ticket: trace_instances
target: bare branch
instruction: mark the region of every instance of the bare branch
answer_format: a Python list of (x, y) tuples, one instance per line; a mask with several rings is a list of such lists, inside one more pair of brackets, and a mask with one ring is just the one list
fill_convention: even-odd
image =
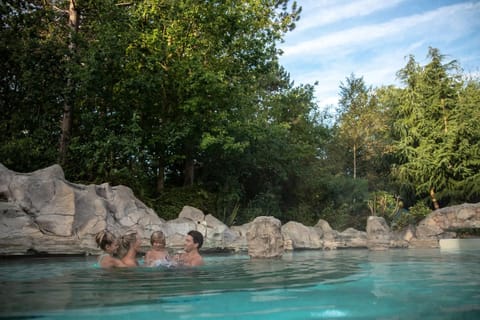
[(62, 9), (54, 5), (52, 5), (52, 8), (55, 9), (53, 10), (64, 14), (68, 14), (69, 12), (68, 10), (64, 9)]

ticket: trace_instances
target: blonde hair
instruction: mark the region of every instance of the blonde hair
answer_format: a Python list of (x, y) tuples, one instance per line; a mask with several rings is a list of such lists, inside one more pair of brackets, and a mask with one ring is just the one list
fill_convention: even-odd
[(152, 233), (150, 240), (150, 241), (153, 246), (153, 242), (156, 241), (158, 241), (164, 248), (166, 245), (166, 241), (164, 233), (161, 231), (156, 231)]
[(103, 250), (105, 250), (107, 245), (112, 245), (116, 240), (115, 236), (112, 233), (105, 229), (97, 233), (95, 237), (95, 240), (98, 246), (99, 247)]
[(119, 241), (119, 248), (117, 252), (118, 256), (122, 258), (126, 255), (131, 246), (136, 242), (137, 238), (137, 233), (135, 232), (131, 232), (122, 236)]

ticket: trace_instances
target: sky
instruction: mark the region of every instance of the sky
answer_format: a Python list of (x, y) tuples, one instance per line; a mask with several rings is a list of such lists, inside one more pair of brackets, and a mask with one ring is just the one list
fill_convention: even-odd
[(293, 31), (289, 32), (278, 46), (283, 52), (280, 58), (280, 63), (290, 74), (290, 78), (297, 85), (318, 83), (315, 90), (316, 101), (321, 110), (336, 105), (339, 98), (339, 85), (353, 73), (357, 77), (363, 77), (367, 86), (378, 87), (384, 85), (402, 86), (396, 77), (396, 72), (405, 66), (410, 55), (414, 56), (416, 61), (422, 65), (428, 63), (427, 55), (429, 46), (439, 49), (441, 54), (446, 55), (445, 62), (457, 60), (466, 74), (480, 76), (480, 0), (461, 1), (433, 0), (297, 0), (297, 5), (302, 7), (301, 17)]

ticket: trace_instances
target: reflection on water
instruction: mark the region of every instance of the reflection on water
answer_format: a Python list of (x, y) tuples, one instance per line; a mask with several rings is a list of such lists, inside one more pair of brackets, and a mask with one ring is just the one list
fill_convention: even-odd
[(205, 257), (206, 266), (193, 269), (173, 269), (147, 268), (104, 270), (92, 267), (96, 260), (92, 257), (1, 259), (0, 264), (0, 293), (2, 297), (0, 308), (0, 318), (43, 316), (50, 318), (119, 318), (150, 318), (154, 315), (185, 319), (208, 318), (273, 318), (278, 319), (303, 318), (333, 318), (381, 316), (389, 317), (399, 313), (415, 315), (420, 301), (423, 318), (435, 318), (439, 308), (454, 318), (461, 315), (466, 317), (480, 315), (480, 251), (454, 252), (441, 252), (437, 250), (393, 250), (385, 252), (371, 252), (367, 250), (339, 250), (335, 251), (304, 251), (285, 254), (283, 258), (272, 260), (251, 260), (245, 255), (211, 255)]

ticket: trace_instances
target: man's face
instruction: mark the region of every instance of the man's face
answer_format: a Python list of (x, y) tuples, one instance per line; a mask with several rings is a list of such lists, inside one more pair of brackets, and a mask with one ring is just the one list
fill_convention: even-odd
[(198, 244), (194, 243), (192, 236), (188, 235), (187, 235), (185, 239), (184, 245), (184, 249), (186, 252), (190, 252), (194, 249), (198, 247)]

